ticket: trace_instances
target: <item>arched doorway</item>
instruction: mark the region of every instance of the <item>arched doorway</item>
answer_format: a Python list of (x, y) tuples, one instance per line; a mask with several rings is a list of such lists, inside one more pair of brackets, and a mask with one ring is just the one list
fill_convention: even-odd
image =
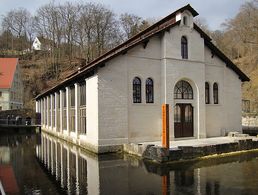
[(194, 113), (193, 107), (191, 103), (191, 99), (192, 101), (194, 96), (192, 87), (191, 86), (188, 82), (184, 80), (180, 80), (175, 86), (174, 93), (174, 99), (177, 100), (174, 109), (174, 132), (175, 138), (186, 137), (193, 137), (193, 121), (194, 117), (193, 113)]

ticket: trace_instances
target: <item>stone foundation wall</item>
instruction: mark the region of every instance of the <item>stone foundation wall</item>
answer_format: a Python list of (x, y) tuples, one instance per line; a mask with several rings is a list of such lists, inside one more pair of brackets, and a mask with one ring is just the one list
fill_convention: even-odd
[(149, 145), (144, 145), (130, 144), (124, 145), (124, 151), (141, 157), (141, 158), (151, 160), (160, 163), (175, 161), (186, 160), (196, 159), (202, 157), (211, 155), (227, 153), (241, 151), (245, 150), (258, 149), (258, 139), (249, 137), (242, 137), (240, 138), (235, 138), (234, 142), (213, 145), (197, 146), (179, 146), (178, 148), (168, 149), (159, 146)]

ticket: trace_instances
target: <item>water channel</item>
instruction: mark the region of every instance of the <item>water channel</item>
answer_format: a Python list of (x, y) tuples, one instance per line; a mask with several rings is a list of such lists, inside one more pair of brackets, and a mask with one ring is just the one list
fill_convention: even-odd
[(7, 194), (64, 194), (119, 195), (150, 195), (185, 194), (257, 194), (258, 188), (258, 154), (254, 152), (233, 156), (193, 162), (174, 164), (163, 166), (158, 166), (147, 161), (145, 162), (130, 156), (122, 154), (102, 155), (98, 156), (46, 134), (0, 135), (0, 180)]

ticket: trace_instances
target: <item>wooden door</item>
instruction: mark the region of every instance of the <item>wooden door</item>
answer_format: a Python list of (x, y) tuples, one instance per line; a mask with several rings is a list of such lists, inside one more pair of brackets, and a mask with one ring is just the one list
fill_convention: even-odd
[(191, 104), (176, 104), (174, 111), (174, 128), (175, 138), (186, 137), (193, 137), (193, 108)]

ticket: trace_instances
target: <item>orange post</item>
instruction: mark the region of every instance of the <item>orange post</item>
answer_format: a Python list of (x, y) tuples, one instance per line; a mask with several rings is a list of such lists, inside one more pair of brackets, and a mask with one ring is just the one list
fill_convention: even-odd
[(169, 105), (167, 104), (162, 104), (162, 147), (169, 148)]
[(169, 195), (170, 193), (170, 177), (169, 172), (167, 175), (163, 175), (162, 178), (162, 195)]

